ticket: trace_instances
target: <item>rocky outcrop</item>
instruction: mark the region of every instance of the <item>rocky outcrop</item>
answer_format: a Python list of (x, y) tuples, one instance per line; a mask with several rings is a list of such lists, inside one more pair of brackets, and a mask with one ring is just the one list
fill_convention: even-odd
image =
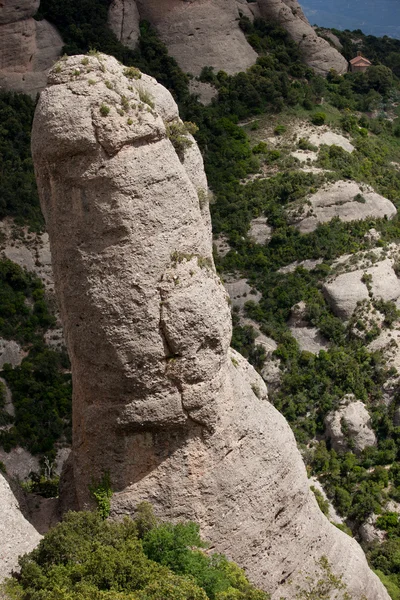
[(0, 582), (6, 577), (10, 575), (12, 571), (18, 569), (18, 557), (21, 555), (34, 549), (41, 539), (40, 535), (28, 521), (24, 517), (20, 511), (18, 503), (9, 485), (4, 477), (0, 473), (0, 503), (1, 507), (0, 520)]
[(279, 22), (288, 32), (294, 41), (299, 45), (306, 63), (315, 70), (318, 74), (325, 75), (333, 68), (340, 74), (347, 72), (348, 64), (345, 58), (334, 48), (330, 46), (329, 42), (318, 36), (307, 20), (297, 0), (258, 0), (258, 4), (263, 17), (269, 19)]
[(366, 269), (360, 269), (347, 273), (343, 273), (335, 277), (328, 279), (323, 285), (323, 292), (334, 313), (338, 316), (346, 320), (352, 316), (357, 306), (357, 304), (368, 300), (371, 296), (377, 299), (381, 299), (385, 301), (396, 301), (400, 296), (400, 282), (392, 266), (392, 262), (388, 259), (379, 262), (375, 265)]
[(129, 48), (135, 49), (139, 38), (140, 32), (139, 25), (140, 17), (135, 0), (113, 0), (110, 6), (108, 14), (108, 24), (120, 42)]
[(356, 454), (360, 454), (367, 446), (376, 446), (376, 438), (371, 423), (371, 418), (363, 402), (356, 400), (354, 396), (349, 393), (342, 401), (338, 409), (328, 414), (325, 419), (326, 431), (326, 436), (331, 442), (333, 449), (345, 451), (351, 448)]
[(60, 54), (63, 43), (61, 38), (56, 29), (46, 21), (36, 21), (32, 18), (39, 6), (39, 0), (7, 0), (7, 7), (1, 7), (0, 22), (0, 87), (34, 95), (46, 85), (47, 72)]
[(369, 187), (362, 189), (356, 182), (338, 181), (322, 188), (310, 197), (307, 211), (300, 216), (296, 226), (302, 233), (309, 233), (315, 230), (320, 223), (326, 223), (336, 217), (345, 222), (360, 220), (364, 220), (371, 217), (378, 218), (392, 218), (397, 214), (397, 210), (391, 201), (377, 193)]
[(273, 598), (294, 598), (322, 555), (326, 555), (335, 572), (342, 573), (351, 593), (371, 599), (389, 599), (382, 585), (369, 568), (358, 544), (330, 524), (319, 509), (309, 487), (305, 469), (289, 425), (268, 401), (264, 381), (238, 353), (229, 350), (231, 327), (227, 295), (213, 267), (205, 178), (196, 144), (185, 150), (172, 132), (182, 129), (173, 98), (151, 78), (123, 68), (116, 60), (100, 55), (83, 67), (79, 56), (70, 58), (50, 74), (49, 87), (42, 93), (34, 120), (33, 153), (40, 196), (50, 236), (56, 284), (73, 371), (73, 439), (72, 466), (79, 507), (86, 506), (89, 482), (109, 469), (114, 490), (113, 515), (133, 513), (139, 500), (151, 501), (159, 515), (169, 519), (194, 519), (212, 545), (246, 568), (252, 581), (271, 592)]

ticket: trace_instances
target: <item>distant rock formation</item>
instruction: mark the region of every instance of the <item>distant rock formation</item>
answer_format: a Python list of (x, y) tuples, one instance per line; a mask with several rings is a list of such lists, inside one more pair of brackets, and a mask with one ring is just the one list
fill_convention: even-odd
[(5, 478), (0, 473), (0, 504), (1, 508), (0, 519), (0, 582), (6, 577), (10, 575), (12, 571), (18, 569), (18, 557), (21, 555), (34, 549), (41, 539), (41, 535), (36, 530), (24, 517), (20, 511), (18, 502)]
[(85, 58), (76, 56), (63, 61), (50, 73), (49, 86), (42, 94), (34, 117), (33, 154), (40, 197), (49, 232), (57, 291), (74, 375), (72, 466), (79, 507), (87, 506), (89, 483), (109, 469), (114, 490), (113, 514), (133, 513), (137, 502), (148, 499), (165, 519), (192, 519), (200, 523), (203, 533), (212, 546), (245, 567), (252, 581), (272, 593), (273, 600), (295, 598), (308, 575), (316, 576), (316, 561), (326, 555), (335, 573), (342, 573), (352, 595), (372, 600), (389, 598), (378, 578), (370, 571), (358, 543), (327, 522), (309, 489), (306, 471), (291, 430), (282, 415), (268, 402), (265, 383), (243, 357), (229, 349), (231, 333), (230, 311), (226, 293), (213, 266), (206, 180), (199, 150), (185, 130), (171, 95), (153, 79), (122, 66), (114, 59), (102, 55)]
[(216, 71), (222, 70), (230, 74), (245, 70), (256, 62), (257, 55), (239, 27), (240, 14), (249, 17), (262, 16), (280, 23), (298, 44), (302, 51), (307, 64), (320, 74), (325, 75), (333, 68), (339, 73), (347, 72), (348, 65), (346, 59), (324, 39), (320, 38), (308, 22), (296, 0), (261, 0), (250, 4), (243, 0), (113, 0), (110, 8), (109, 22), (118, 39), (130, 47), (134, 47), (137, 37), (139, 19), (145, 19), (152, 23), (167, 46), (171, 55), (176, 59), (183, 70), (198, 76), (204, 66), (213, 66)]
[[(134, 50), (139, 38), (139, 21), (144, 18), (152, 23), (167, 46), (170, 54), (176, 59), (183, 70), (198, 76), (206, 65), (233, 74), (245, 70), (256, 62), (257, 54), (248, 42), (239, 25), (240, 15), (252, 17), (260, 15), (281, 23), (302, 49), (305, 61), (318, 73), (325, 74), (332, 68), (343, 74), (347, 69), (347, 62), (339, 52), (317, 35), (304, 16), (296, 0), (261, 0), (249, 4), (244, 0), (113, 0), (110, 5), (108, 19), (109, 26), (123, 44)], [(35, 21), (32, 17), (37, 11), (40, 0), (7, 0), (7, 7), (0, 7), (0, 88), (10, 89), (34, 95), (45, 87), (48, 70), (59, 56), (63, 45), (62, 39), (56, 29), (46, 21)], [(212, 95), (205, 84), (197, 84), (196, 90), (205, 101), (210, 102)]]
[(298, 45), (303, 54), (305, 62), (319, 74), (325, 75), (333, 68), (340, 74), (347, 72), (348, 68), (347, 60), (323, 38), (319, 37), (306, 18), (297, 0), (258, 0), (258, 4), (260, 9), (261, 14), (264, 18), (273, 20), (280, 23), (288, 32), (291, 37)]
[(39, 0), (7, 0), (5, 7), (0, 7), (0, 88), (4, 88), (35, 95), (46, 85), (48, 70), (60, 54), (63, 43), (58, 31), (47, 21), (35, 21), (32, 17), (37, 12), (39, 5)]
[(135, 0), (113, 0), (110, 5), (108, 16), (108, 24), (120, 42), (129, 48), (134, 49), (136, 48), (140, 33), (139, 25), (140, 17)]
[(141, 18), (150, 21), (156, 28), (161, 38), (166, 44), (170, 53), (178, 62), (182, 69), (195, 75), (199, 75), (204, 66), (213, 66), (216, 71), (223, 70), (230, 74), (245, 70), (256, 62), (257, 55), (246, 39), (245, 35), (238, 26), (239, 12), (236, 0), (199, 0), (186, 2), (181, 0), (137, 0), (137, 4)]

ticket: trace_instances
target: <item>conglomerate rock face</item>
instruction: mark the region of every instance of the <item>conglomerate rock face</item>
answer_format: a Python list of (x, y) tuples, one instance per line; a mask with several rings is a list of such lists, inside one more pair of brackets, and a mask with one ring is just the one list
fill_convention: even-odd
[(46, 85), (47, 72), (59, 55), (63, 44), (62, 40), (56, 29), (46, 21), (36, 21), (32, 18), (39, 7), (39, 0), (6, 0), (5, 5), (0, 4), (0, 87), (34, 95)]
[(272, 593), (274, 599), (295, 597), (308, 574), (315, 575), (317, 560), (326, 555), (335, 573), (342, 573), (354, 598), (387, 599), (388, 595), (368, 566), (359, 545), (328, 522), (310, 492), (305, 469), (292, 433), (284, 418), (269, 404), (264, 381), (240, 355), (229, 349), (231, 326), (227, 296), (213, 266), (205, 177), (199, 149), (175, 134), (182, 129), (176, 105), (169, 93), (151, 78), (123, 68), (115, 59), (103, 56), (72, 57), (56, 66), (50, 75), (48, 88), (42, 93), (35, 116), (33, 134), (33, 153), (40, 197), (49, 232), (57, 290), (72, 367), (74, 388), (72, 467), (79, 508), (86, 506), (90, 481), (109, 469), (114, 490), (113, 515), (133, 513), (137, 502), (148, 499), (163, 518), (197, 520), (210, 544), (246, 568), (252, 581)]

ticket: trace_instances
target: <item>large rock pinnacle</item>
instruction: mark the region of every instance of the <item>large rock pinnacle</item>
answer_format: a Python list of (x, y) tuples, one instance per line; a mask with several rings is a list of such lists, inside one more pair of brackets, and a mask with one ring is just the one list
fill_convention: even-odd
[(292, 38), (298, 45), (303, 55), (305, 62), (314, 69), (317, 74), (326, 75), (332, 68), (340, 74), (346, 73), (348, 69), (348, 64), (346, 59), (324, 39), (318, 36), (306, 18), (297, 0), (258, 0), (258, 4), (263, 17), (277, 22), (284, 27)]
[(306, 471), (292, 433), (284, 418), (269, 404), (265, 384), (250, 365), (229, 347), (231, 328), (227, 296), (213, 266), (206, 182), (200, 152), (182, 125), (172, 96), (153, 79), (120, 65), (115, 59), (103, 55), (69, 58), (54, 67), (36, 110), (33, 134), (33, 153), (39, 191), (50, 237), (57, 291), (73, 370), (73, 443), (72, 464), (79, 507), (83, 508), (88, 500), (88, 484), (109, 469), (114, 490), (113, 514), (132, 513), (138, 501), (148, 499), (163, 518), (197, 520), (213, 546), (246, 568), (252, 581), (271, 592), (274, 598), (295, 598), (307, 575), (316, 573), (316, 562), (326, 555), (335, 573), (342, 573), (354, 598), (389, 599), (384, 588), (369, 568), (358, 544), (329, 523), (319, 509), (308, 485)]

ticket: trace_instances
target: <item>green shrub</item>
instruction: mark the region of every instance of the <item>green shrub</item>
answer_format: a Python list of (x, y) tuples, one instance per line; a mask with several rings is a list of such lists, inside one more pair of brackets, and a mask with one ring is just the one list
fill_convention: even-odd
[(285, 125), (279, 124), (274, 128), (274, 134), (277, 136), (282, 136), (287, 131), (287, 127)]
[(268, 596), (251, 585), (241, 569), (218, 554), (207, 555), (201, 550), (204, 546), (198, 534), (198, 527), (191, 523), (173, 525), (165, 524), (153, 527), (140, 540), (136, 522), (127, 518), (121, 523), (103, 520), (99, 513), (70, 513), (65, 516), (64, 520), (46, 534), (34, 551), (20, 559), (21, 572), (17, 579), (9, 581), (7, 586), (10, 596), (22, 600), (50, 600), (56, 598), (60, 600), (196, 600), (267, 600)]
[(313, 125), (319, 126), (323, 125), (326, 121), (326, 117), (327, 118), (325, 113), (321, 111), (318, 111), (311, 116), (311, 121)]
[(129, 79), (139, 80), (142, 76), (142, 74), (138, 68), (132, 66), (124, 69), (123, 74)]
[(112, 488), (111, 487), (110, 472), (104, 472), (101, 478), (98, 482), (93, 481), (89, 488), (90, 493), (95, 502), (97, 506), (97, 510), (100, 516), (104, 520), (109, 516), (111, 507)]
[(110, 112), (110, 107), (103, 103), (100, 108), (100, 114), (105, 117), (106, 116), (108, 116)]
[(188, 122), (181, 122), (177, 121), (175, 122), (171, 122), (166, 124), (166, 128), (167, 136), (172, 143), (176, 151), (179, 155), (183, 155), (185, 150), (191, 146), (193, 142), (189, 137), (188, 138), (189, 134), (193, 135), (197, 131), (197, 127), (194, 123)]

